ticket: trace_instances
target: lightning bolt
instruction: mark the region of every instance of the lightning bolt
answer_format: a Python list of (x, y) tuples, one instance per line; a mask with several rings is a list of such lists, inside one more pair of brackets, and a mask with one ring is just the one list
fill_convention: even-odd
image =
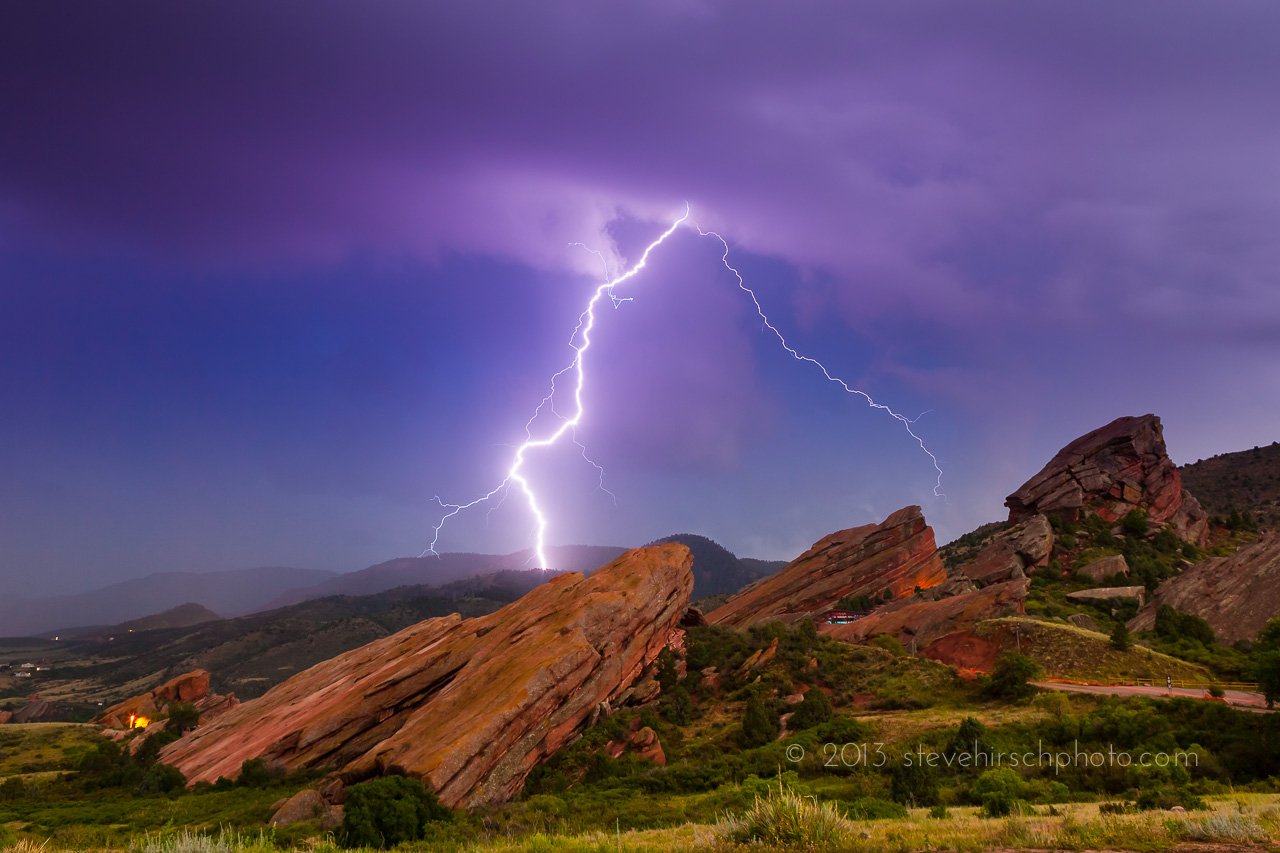
[[(522, 471), (528, 453), (536, 449), (552, 446), (568, 433), (575, 444), (582, 448), (575, 435), (585, 411), (583, 392), (586, 377), (585, 364), (596, 319), (595, 309), (602, 298), (608, 295), (614, 307), (627, 300), (616, 296), (613, 291), (616, 286), (635, 276), (645, 268), (651, 252), (668, 239), (691, 215), (687, 204), (685, 213), (645, 249), (637, 263), (629, 270), (611, 281), (606, 273), (605, 281), (597, 287), (587, 304), (570, 339), (570, 346), (575, 353), (570, 363), (552, 377), (550, 392), (542, 399), (526, 424), (526, 441), (517, 447), (504, 479), (490, 491), (465, 504), (448, 504), (436, 496), (437, 503), (447, 511), (434, 528), (432, 542), (422, 555), (435, 554), (440, 533), (447, 521), (462, 511), (486, 502), (516, 485), (524, 495), (535, 520), (534, 551), (539, 568), (551, 568), (545, 552), (546, 517), (530, 484)], [(573, 414), (567, 417), (554, 409), (557, 379), (571, 372), (575, 378)], [(533, 437), (533, 425), (545, 406), (560, 419), (559, 427), (539, 438)], [(583, 447), (584, 458), (600, 472), (603, 489), (603, 469), (586, 457)]]
[[(650, 254), (690, 219), (690, 207), (686, 204), (685, 213), (645, 249), (637, 263), (629, 270), (612, 280), (602, 254), (579, 243), (575, 244), (598, 256), (605, 268), (604, 281), (596, 287), (569, 340), (574, 356), (568, 365), (552, 376), (550, 390), (539, 403), (525, 425), (525, 441), (515, 449), (511, 463), (502, 481), (489, 491), (466, 503), (446, 503), (437, 495), (434, 500), (446, 511), (434, 527), (431, 543), (422, 555), (435, 554), (441, 532), (448, 521), (463, 511), (500, 497), (500, 506), (514, 484), (523, 494), (535, 520), (534, 555), (540, 569), (551, 568), (545, 552), (545, 537), (548, 521), (523, 470), (529, 451), (552, 446), (566, 436), (580, 449), (583, 457), (599, 473), (599, 488), (617, 499), (604, 485), (604, 469), (590, 458), (576, 434), (586, 409), (583, 400), (586, 358), (596, 320), (595, 310), (603, 297), (608, 296), (614, 309), (632, 297), (619, 297), (614, 291), (616, 286), (637, 275), (646, 267)], [(811, 364), (819, 369), (827, 380), (838, 385), (847, 393), (861, 397), (870, 407), (883, 411), (901, 423), (931, 461), (937, 473), (933, 494), (946, 500), (941, 485), (943, 472), (936, 457), (912, 428), (923, 414), (914, 419), (907, 418), (831, 373), (821, 362), (796, 350), (768, 317), (755, 291), (747, 285), (741, 273), (729, 263), (730, 245), (719, 233), (703, 229), (691, 222), (700, 236), (715, 238), (723, 248), (721, 262), (735, 278), (740, 289), (749, 296), (764, 325), (795, 360)], [(555, 408), (558, 380), (571, 373), (574, 379), (574, 411), (566, 416)], [(559, 419), (559, 427), (539, 437), (534, 438), (534, 425), (545, 408)]]
[(796, 360), (814, 365), (820, 370), (827, 380), (838, 385), (846, 392), (863, 398), (870, 407), (883, 411), (902, 423), (908, 434), (917, 442), (921, 449), (930, 459), (937, 474), (933, 492), (936, 497), (947, 498), (942, 489), (943, 472), (936, 457), (927, 447), (922, 439), (911, 429), (926, 412), (912, 419), (898, 413), (886, 405), (877, 402), (865, 392), (849, 385), (842, 379), (834, 375), (818, 360), (799, 352), (789, 344), (785, 337), (771, 321), (765, 312), (756, 293), (745, 282), (740, 272), (728, 262), (729, 245), (721, 235), (713, 231), (705, 231), (695, 223), (691, 223), (701, 236), (714, 238), (723, 246), (722, 263), (736, 279), (738, 287), (749, 296), (765, 328), (772, 332), (784, 349)]

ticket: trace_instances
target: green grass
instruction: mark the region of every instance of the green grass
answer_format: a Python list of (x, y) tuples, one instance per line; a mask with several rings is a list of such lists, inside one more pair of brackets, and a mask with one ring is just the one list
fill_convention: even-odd
[(10, 724), (0, 728), (0, 777), (44, 772), (68, 768), (74, 765), (80, 756), (100, 740), (100, 727), (81, 724), (33, 723), (29, 724)]

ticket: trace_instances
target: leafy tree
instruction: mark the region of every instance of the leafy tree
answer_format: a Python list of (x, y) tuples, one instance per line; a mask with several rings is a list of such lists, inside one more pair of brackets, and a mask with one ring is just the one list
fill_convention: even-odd
[(1007, 652), (998, 659), (994, 671), (987, 681), (986, 688), (988, 694), (997, 698), (1012, 700), (1027, 698), (1036, 693), (1036, 688), (1028, 682), (1040, 675), (1041, 669), (1038, 663), (1032, 658), (1013, 652)]
[(896, 637), (886, 634), (884, 635), (878, 635), (871, 640), (872, 644), (885, 650), (898, 657), (907, 656), (907, 651)]
[(1145, 536), (1148, 530), (1148, 517), (1145, 511), (1138, 509), (1134, 509), (1127, 514), (1121, 521), (1120, 526), (1123, 533), (1128, 537), (1139, 538)]
[(1253, 671), (1269, 707), (1273, 707), (1276, 702), (1280, 700), (1280, 650), (1270, 650), (1255, 655), (1253, 662)]
[(663, 716), (670, 722), (676, 725), (686, 725), (693, 720), (693, 705), (688, 693), (682, 685), (676, 687), (673, 691), (663, 696), (659, 703), (659, 708)]
[(676, 654), (669, 646), (662, 649), (657, 658), (657, 666), (656, 679), (660, 686), (663, 693), (667, 693), (674, 689), (679, 679)]
[(179, 736), (197, 727), (199, 720), (199, 712), (192, 703), (177, 702), (169, 705), (168, 712), (169, 712), (167, 730)]
[(1128, 651), (1132, 646), (1132, 642), (1129, 630), (1123, 621), (1118, 621), (1110, 636), (1110, 642), (1112, 647), (1119, 651)]
[(874, 605), (870, 597), (866, 594), (861, 594), (857, 596), (846, 596), (837, 601), (834, 609), (856, 612), (862, 612), (871, 610)]
[(744, 745), (748, 747), (760, 746), (775, 741), (779, 731), (779, 724), (776, 716), (768, 706), (759, 692), (752, 691), (747, 700), (743, 719), (742, 732)]
[(983, 772), (971, 789), (971, 797), (982, 805), (983, 814), (991, 817), (1008, 815), (1014, 811), (1022, 789), (1022, 780), (1016, 772), (1009, 768), (998, 768)]
[(931, 806), (939, 801), (939, 795), (937, 773), (935, 768), (919, 761), (908, 762), (904, 761), (891, 770), (891, 796), (894, 801), (909, 806)]
[(796, 627), (794, 633), (794, 638), (803, 652), (808, 653), (818, 646), (819, 642), (819, 636), (815, 624), (811, 618), (804, 618)]
[(22, 779), (15, 776), (8, 779), (4, 782), (0, 784), (0, 802), (12, 802), (23, 798), (25, 794), (25, 785)]
[(799, 703), (789, 723), (789, 728), (797, 731), (821, 724), (831, 720), (833, 713), (832, 705), (826, 693), (817, 686), (813, 686), (805, 694), (803, 701)]
[(404, 842), (422, 839), (430, 823), (452, 820), (452, 812), (440, 803), (434, 793), (426, 790), (421, 781), (399, 776), (390, 776), (359, 784), (348, 789), (344, 806), (344, 818), (336, 836), (344, 847), (371, 847), (385, 849)]
[(1252, 649), (1257, 653), (1280, 650), (1280, 616), (1270, 619), (1259, 632), (1253, 642)]
[(991, 748), (985, 743), (986, 728), (980, 721), (973, 717), (966, 717), (959, 725), (957, 731), (945, 749), (945, 755), (953, 756), (965, 753), (982, 753), (989, 752)]

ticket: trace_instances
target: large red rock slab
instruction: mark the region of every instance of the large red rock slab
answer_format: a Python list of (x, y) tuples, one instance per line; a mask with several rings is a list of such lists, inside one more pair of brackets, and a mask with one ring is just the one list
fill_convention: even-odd
[(1179, 472), (1167, 454), (1160, 419), (1151, 413), (1140, 417), (1122, 417), (1069, 443), (1036, 475), (1006, 499), (1010, 522), (1019, 523), (1034, 515), (1056, 513), (1073, 520), (1093, 512), (1108, 521), (1117, 521), (1134, 509), (1145, 509), (1151, 522), (1167, 525), (1186, 540), (1204, 544), (1208, 532), (1207, 519), (1197, 500), (1184, 489)]
[(851, 642), (859, 642), (876, 636), (887, 635), (895, 637), (909, 650), (921, 651), (950, 634), (967, 630), (979, 621), (1023, 613), (1025, 600), (1030, 584), (1029, 578), (989, 586), (975, 592), (930, 601), (919, 597), (913, 597), (878, 608), (869, 615), (851, 623), (820, 626), (819, 630), (835, 638)]
[(1156, 613), (1161, 605), (1168, 604), (1181, 612), (1198, 616), (1206, 620), (1223, 643), (1230, 644), (1243, 640), (1253, 640), (1267, 621), (1280, 614), (1280, 531), (1268, 531), (1230, 556), (1204, 560), (1160, 585), (1137, 615), (1126, 624), (1131, 631), (1152, 630)]
[(503, 802), (519, 791), (532, 767), (571, 740), (601, 703), (614, 703), (663, 648), (685, 612), (693, 584), (692, 559), (685, 545), (670, 544), (631, 550), (585, 579), (579, 572), (560, 575), (491, 615), (465, 620), (457, 614), (426, 621), (312, 667), (165, 748), (160, 760), (178, 767), (191, 782), (236, 776), (245, 759), (262, 758), (280, 763), (287, 769), (334, 768), (348, 783), (394, 771), (422, 779), (449, 806), (471, 807)]
[(947, 576), (937, 552), (933, 530), (926, 523), (919, 506), (909, 506), (892, 514), (884, 522), (837, 531), (816, 542), (810, 549), (774, 575), (746, 588), (706, 616), (708, 623), (739, 627), (777, 620), (792, 624), (808, 617), (818, 621), (844, 596), (866, 594), (878, 600), (887, 588), (895, 599), (912, 593), (916, 587), (927, 588), (941, 583)]

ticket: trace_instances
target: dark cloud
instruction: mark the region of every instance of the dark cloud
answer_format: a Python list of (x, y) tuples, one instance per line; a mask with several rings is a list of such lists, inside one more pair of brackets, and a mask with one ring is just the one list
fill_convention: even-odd
[[(946, 538), (997, 515), (1001, 498), (1064, 441), (1117, 415), (1155, 409), (1201, 454), (1269, 440), (1271, 372), (1280, 336), (1280, 205), (1275, 4), (1109, 3), (730, 4), (705, 3), (246, 3), (20, 4), (6, 11), (0, 54), (0, 305), (9, 315), (0, 389), (22, 406), (4, 433), (9, 447), (44, 447), (23, 464), (51, 489), (63, 488), (87, 452), (126, 480), (145, 462), (160, 469), (144, 494), (216, 480), (218, 494), (235, 494), (229, 470), (309, 501), (364, 501), (352, 516), (398, 518), (348, 531), (338, 563), (390, 541), (408, 551), (410, 522), (435, 493), (464, 498), (502, 467), (492, 450), (512, 441), (568, 352), (564, 341), (600, 261), (567, 243), (586, 241), (620, 269), (688, 200), (700, 225), (722, 232), (793, 339), (901, 410), (938, 409), (921, 424), (953, 473), (953, 504), (932, 504), (930, 471), (891, 420), (884, 425), (777, 355), (706, 240), (683, 233), (632, 304), (606, 318), (618, 334), (599, 345), (601, 411), (581, 431), (634, 496), (616, 514), (597, 508), (585, 462), (563, 483), (578, 538), (637, 538), (662, 522), (705, 518), (709, 533), (778, 551), (921, 499)], [(868, 452), (799, 438), (849, 423), (896, 449)], [(725, 490), (780, 496), (764, 510), (716, 503)], [(56, 525), (43, 515), (23, 553), (30, 560)], [(458, 541), (477, 548), (494, 533), (478, 521)], [(824, 469), (864, 473), (855, 485), (820, 480)], [(155, 560), (174, 559), (191, 538), (177, 535)], [(286, 557), (292, 532), (260, 538)], [(787, 532), (759, 532), (766, 515)], [(224, 559), (253, 561), (249, 545)]]

